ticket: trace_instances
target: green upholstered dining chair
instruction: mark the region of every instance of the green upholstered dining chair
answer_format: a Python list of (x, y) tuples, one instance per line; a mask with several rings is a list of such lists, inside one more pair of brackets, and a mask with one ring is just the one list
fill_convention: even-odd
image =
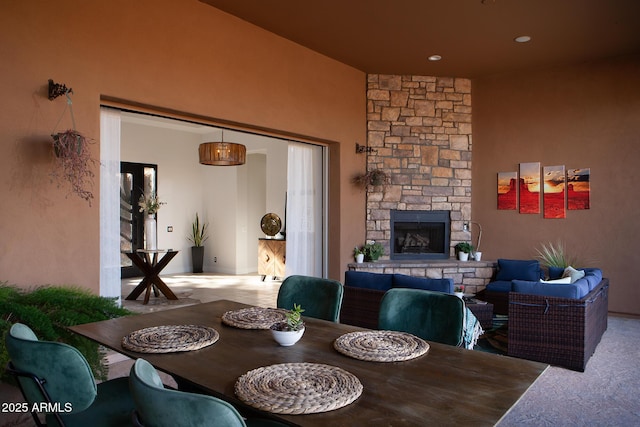
[(299, 304), (304, 310), (303, 316), (311, 317), (336, 322), (338, 322), (343, 296), (343, 286), (340, 282), (328, 279), (298, 275), (293, 275), (286, 278), (280, 286), (277, 298), (277, 307), (288, 310), (292, 309), (294, 304)]
[(407, 332), (427, 340), (455, 346), (462, 346), (464, 341), (465, 313), (466, 308), (462, 299), (454, 295), (433, 291), (404, 288), (392, 288), (385, 293), (381, 302), (378, 325), (379, 329)]
[[(134, 405), (129, 391), (127, 378), (119, 378), (96, 384), (90, 366), (82, 354), (76, 348), (60, 342), (40, 341), (29, 327), (16, 322), (10, 329), (6, 337), (6, 346), (10, 359), (6, 370), (11, 374), (16, 376), (23, 395), (30, 408), (34, 405), (57, 406), (61, 411), (48, 413), (45, 417), (47, 426), (123, 426), (132, 425), (131, 417), (134, 410)], [(37, 414), (32, 412), (34, 420), (39, 427), (43, 424)]]
[(255, 419), (245, 420), (232, 405), (220, 399), (208, 395), (192, 393), (165, 388), (155, 368), (147, 361), (143, 359), (137, 359), (131, 369), (129, 378), (130, 388), (135, 404), (136, 410), (133, 418), (134, 424), (138, 427), (197, 427), (202, 426), (213, 427), (274, 426), (285, 426), (279, 422), (266, 419)]

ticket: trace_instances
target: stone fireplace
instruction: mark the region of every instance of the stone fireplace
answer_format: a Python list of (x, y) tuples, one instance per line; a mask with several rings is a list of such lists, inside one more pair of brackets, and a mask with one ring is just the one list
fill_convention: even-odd
[[(470, 241), (471, 234), (463, 230), (463, 223), (471, 221), (471, 158), (472, 146), (471, 123), (471, 80), (460, 78), (417, 76), (369, 75), (367, 92), (368, 136), (367, 171), (379, 169), (389, 174), (390, 182), (386, 185), (367, 188), (367, 212), (366, 239), (378, 241), (385, 246), (385, 255), (381, 258), (395, 260), (412, 259), (411, 251), (421, 253), (422, 259), (429, 258), (434, 245), (431, 241), (433, 230), (427, 232), (423, 230), (392, 230), (392, 213), (412, 215), (416, 212), (448, 212), (448, 223), (444, 231), (446, 240), (444, 249), (438, 244), (439, 259), (448, 258), (454, 255), (453, 247), (460, 241)], [(402, 252), (397, 251), (398, 237), (403, 233), (417, 234), (418, 241), (425, 233), (430, 241), (425, 251), (415, 247)]]
[[(460, 241), (470, 241), (471, 234), (463, 229), (463, 223), (471, 221), (471, 163), (472, 157), (471, 106), (471, 84), (470, 79), (403, 75), (368, 75), (367, 94), (367, 171), (382, 170), (389, 176), (389, 184), (367, 187), (367, 210), (366, 239), (384, 244), (385, 253), (378, 262), (348, 265), (348, 269), (380, 273), (394, 273), (433, 278), (449, 277), (453, 279), (455, 284), (465, 286), (465, 291), (475, 293), (483, 289), (492, 276), (495, 266), (493, 261), (478, 261), (461, 262), (454, 259), (454, 246)], [(423, 226), (421, 221), (411, 224), (407, 219), (426, 212), (446, 212), (448, 222), (445, 226), (435, 225)], [(437, 249), (439, 258), (431, 258)], [(422, 258), (415, 259), (416, 254)]]
[(390, 247), (390, 259), (395, 260), (415, 260), (448, 259), (450, 250), (450, 215), (448, 211), (431, 211), (415, 210), (411, 211), (401, 210), (390, 210), (390, 228), (391, 232)]

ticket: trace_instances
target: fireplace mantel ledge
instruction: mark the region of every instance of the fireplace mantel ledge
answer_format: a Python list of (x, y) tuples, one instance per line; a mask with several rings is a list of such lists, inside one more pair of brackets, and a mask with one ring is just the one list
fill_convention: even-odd
[(362, 268), (439, 268), (454, 267), (461, 268), (465, 267), (472, 268), (493, 267), (497, 267), (497, 262), (493, 260), (471, 261), (460, 261), (453, 258), (447, 259), (421, 260), (379, 260), (374, 262), (352, 263), (348, 263), (348, 268), (351, 270)]

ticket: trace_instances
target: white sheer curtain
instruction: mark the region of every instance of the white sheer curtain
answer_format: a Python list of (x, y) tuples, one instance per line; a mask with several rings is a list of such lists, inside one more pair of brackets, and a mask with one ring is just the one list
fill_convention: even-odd
[(100, 296), (117, 297), (120, 304), (121, 290), (120, 247), (119, 189), (120, 185), (120, 140), (121, 130), (120, 111), (101, 107), (100, 124)]
[(288, 149), (287, 197), (286, 216), (286, 276), (297, 274), (319, 277), (323, 275), (323, 213), (322, 148), (308, 144), (290, 143)]

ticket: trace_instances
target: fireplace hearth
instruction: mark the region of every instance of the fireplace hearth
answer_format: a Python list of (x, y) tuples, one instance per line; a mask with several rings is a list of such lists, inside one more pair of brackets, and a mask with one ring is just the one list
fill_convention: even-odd
[(415, 260), (448, 259), (450, 248), (450, 211), (398, 210), (391, 210), (390, 217), (391, 235), (390, 256), (391, 260)]

